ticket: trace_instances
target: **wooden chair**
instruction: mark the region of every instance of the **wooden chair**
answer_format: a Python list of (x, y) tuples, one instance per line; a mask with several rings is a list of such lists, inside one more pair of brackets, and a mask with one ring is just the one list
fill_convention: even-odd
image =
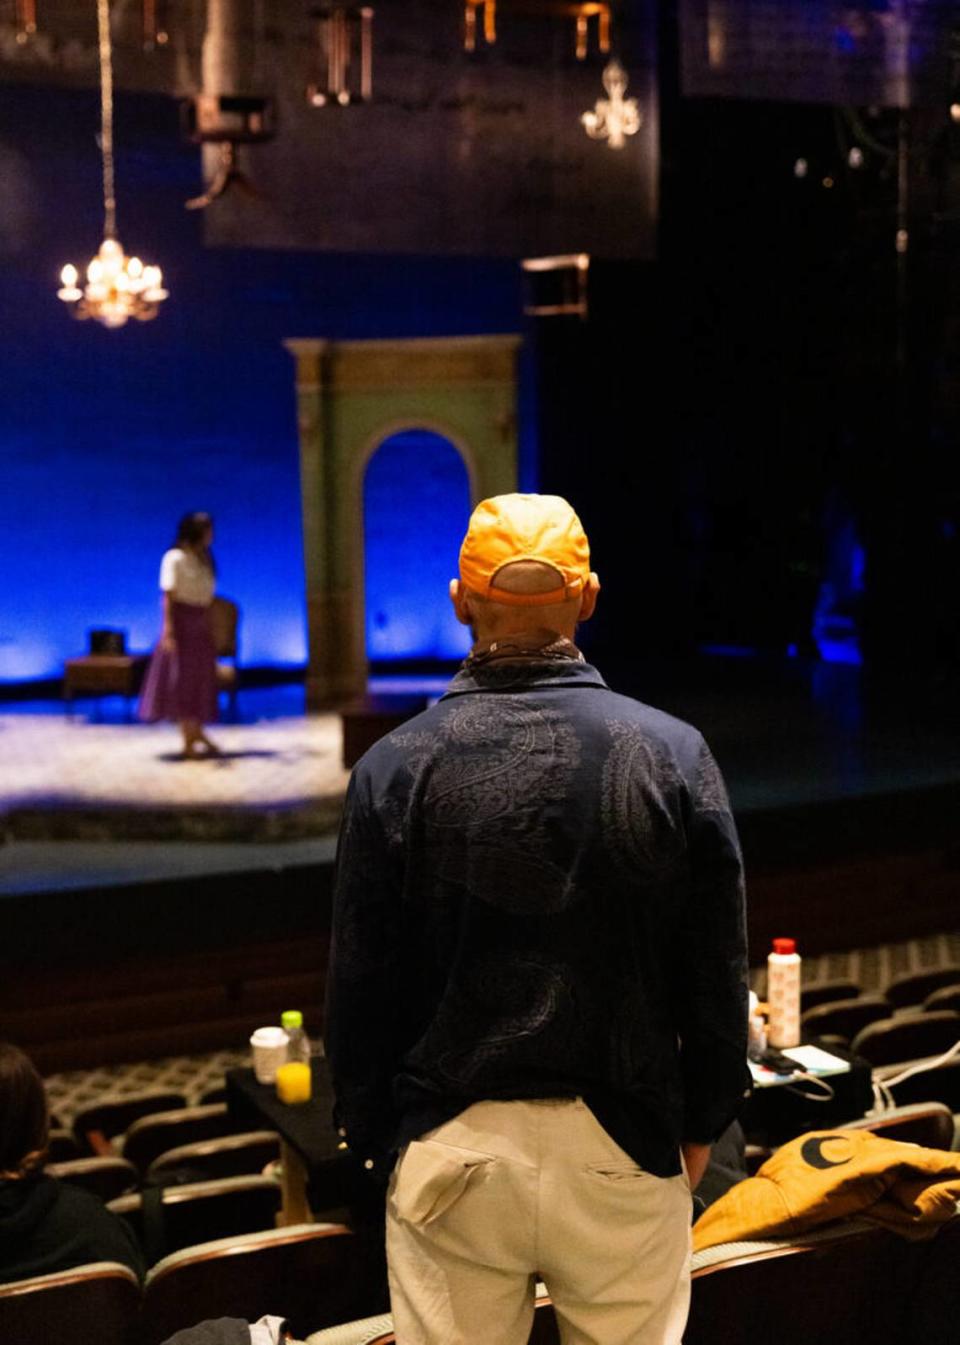
[(921, 1004), (935, 990), (948, 985), (960, 985), (960, 964), (953, 963), (938, 968), (901, 975), (890, 982), (885, 991), (887, 999), (897, 1008)]
[(844, 978), (840, 978), (822, 982), (801, 988), (801, 1011), (804, 1012), (818, 1005), (856, 998), (861, 994), (860, 986), (854, 981)]
[(118, 1263), (98, 1262), (63, 1271), (0, 1285), (0, 1339), (7, 1345), (56, 1345), (60, 1342), (89, 1342), (96, 1345), (133, 1345), (141, 1299), (138, 1279), (131, 1269)]
[(225, 1103), (227, 1099), (227, 1088), (223, 1085), (212, 1086), (204, 1091), (199, 1098), (197, 1105), (210, 1105), (218, 1103)]
[(123, 1142), (123, 1155), (142, 1172), (146, 1171), (155, 1158), (175, 1147), (226, 1135), (234, 1131), (235, 1127), (228, 1115), (226, 1104), (213, 1104), (206, 1106), (180, 1109), (145, 1116), (134, 1122), (125, 1134)]
[(851, 1044), (852, 1054), (861, 1056), (875, 1066), (912, 1061), (940, 1055), (960, 1040), (960, 1012), (944, 1011), (893, 1018), (872, 1023), (857, 1034)]
[(905, 1104), (877, 1115), (858, 1119), (841, 1125), (837, 1129), (868, 1130), (885, 1138), (919, 1145), (928, 1148), (947, 1150), (952, 1148), (954, 1133), (953, 1115), (949, 1107), (939, 1102)]
[(267, 1177), (245, 1176), (176, 1186), (126, 1195), (110, 1202), (109, 1208), (129, 1223), (144, 1253), (149, 1266), (171, 1253), (196, 1244), (274, 1228), (281, 1201), (280, 1183)]
[(167, 1091), (153, 1091), (127, 1098), (95, 1104), (82, 1110), (75, 1115), (72, 1128), (75, 1135), (87, 1153), (111, 1153), (116, 1152), (109, 1141), (124, 1134), (130, 1125), (145, 1115), (186, 1108), (186, 1099), (182, 1093)]
[(227, 693), (231, 719), (237, 720), (237, 697), (239, 680), (238, 641), (240, 608), (237, 603), (225, 597), (215, 596), (211, 606), (211, 620), (217, 663), (217, 687)]
[(891, 1018), (893, 1011), (892, 1006), (884, 996), (872, 994), (821, 1003), (801, 1013), (801, 1024), (805, 1038), (832, 1036), (841, 1038), (848, 1043), (864, 1028), (873, 1022)]
[(286, 1317), (297, 1340), (323, 1327), (360, 1318), (366, 1304), (361, 1258), (356, 1255), (354, 1235), (343, 1225), (309, 1223), (202, 1244), (167, 1256), (148, 1272), (141, 1326), (141, 1345), (158, 1345), (178, 1330), (207, 1319), (228, 1316), (254, 1321), (267, 1313)]
[(105, 1202), (116, 1198), (136, 1188), (139, 1184), (140, 1177), (136, 1168), (123, 1158), (106, 1155), (82, 1158), (59, 1163), (47, 1164), (44, 1169), (47, 1175), (89, 1191)]
[(280, 1156), (280, 1140), (278, 1134), (271, 1129), (237, 1134), (175, 1147), (163, 1153), (151, 1162), (145, 1179), (153, 1185), (163, 1185), (165, 1176), (177, 1169), (203, 1174), (205, 1180), (260, 1174)]

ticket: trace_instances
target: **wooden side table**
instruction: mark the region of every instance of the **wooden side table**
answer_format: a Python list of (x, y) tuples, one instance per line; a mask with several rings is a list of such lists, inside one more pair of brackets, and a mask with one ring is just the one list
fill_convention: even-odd
[(105, 695), (118, 694), (124, 696), (127, 702), (127, 718), (131, 718), (131, 700), (139, 694), (150, 656), (146, 654), (125, 655), (85, 655), (66, 660), (64, 665), (63, 696), (67, 713), (71, 713), (74, 696), (83, 695), (99, 698)]

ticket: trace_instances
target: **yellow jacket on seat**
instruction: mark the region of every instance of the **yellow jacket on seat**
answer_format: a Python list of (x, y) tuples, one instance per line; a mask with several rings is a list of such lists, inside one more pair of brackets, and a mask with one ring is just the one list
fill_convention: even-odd
[(885, 1139), (865, 1130), (810, 1132), (781, 1147), (754, 1176), (737, 1184), (705, 1212), (692, 1228), (695, 1251), (722, 1243), (772, 1237), (792, 1237), (837, 1219), (854, 1216), (870, 1220), (912, 1239), (931, 1238), (939, 1226), (956, 1214), (960, 1191), (960, 1154)]

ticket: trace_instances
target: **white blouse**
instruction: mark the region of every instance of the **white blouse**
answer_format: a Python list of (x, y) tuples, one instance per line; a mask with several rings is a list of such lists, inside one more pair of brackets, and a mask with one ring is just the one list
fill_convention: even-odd
[(162, 591), (170, 593), (171, 597), (176, 601), (198, 606), (209, 606), (213, 599), (215, 583), (213, 572), (193, 553), (176, 547), (165, 552), (161, 562), (159, 584)]

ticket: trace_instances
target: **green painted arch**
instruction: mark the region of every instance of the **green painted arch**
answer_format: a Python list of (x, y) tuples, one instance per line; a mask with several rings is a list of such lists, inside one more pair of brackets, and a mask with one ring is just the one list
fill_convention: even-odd
[(363, 482), (366, 468), (377, 449), (392, 435), (410, 429), (427, 429), (449, 441), (465, 463), (472, 502), (517, 488), (516, 367), (518, 336), (416, 339), (411, 341), (334, 343), (320, 340), (297, 340), (286, 343), (296, 359), (309, 655), (307, 686), (308, 705), (316, 708), (364, 695), (367, 677), (365, 633)]

